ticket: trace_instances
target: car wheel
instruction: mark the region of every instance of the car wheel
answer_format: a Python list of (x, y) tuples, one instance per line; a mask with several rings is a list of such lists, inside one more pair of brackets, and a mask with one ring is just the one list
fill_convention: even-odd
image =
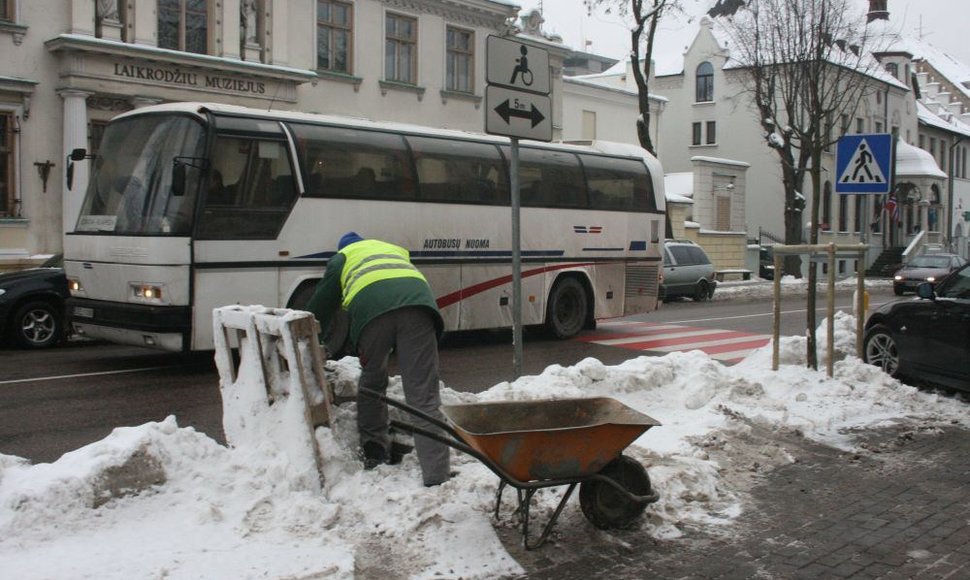
[(555, 284), (548, 299), (545, 325), (548, 332), (558, 339), (569, 338), (579, 333), (582, 329), (587, 319), (587, 296), (582, 284), (574, 278), (564, 278)]
[(63, 338), (64, 328), (62, 314), (54, 304), (40, 299), (22, 304), (15, 312), (11, 320), (11, 325), (10, 329), (12, 342), (19, 347), (33, 349), (47, 348), (57, 343)]
[(863, 356), (866, 363), (879, 367), (886, 373), (893, 377), (897, 376), (899, 364), (899, 356), (897, 346), (889, 328), (883, 325), (878, 325), (871, 328), (865, 335)]
[(905, 293), (902, 287), (895, 287), (893, 288), (895, 296), (901, 296)]
[(710, 300), (712, 298), (713, 292), (707, 281), (701, 280), (703, 281), (698, 282), (694, 289), (693, 300), (698, 302)]

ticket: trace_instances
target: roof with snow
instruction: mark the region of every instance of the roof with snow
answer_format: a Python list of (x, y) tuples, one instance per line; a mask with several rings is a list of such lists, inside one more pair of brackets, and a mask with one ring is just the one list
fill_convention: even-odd
[(932, 155), (928, 152), (909, 144), (902, 140), (898, 140), (896, 144), (896, 175), (902, 177), (925, 177), (946, 178), (947, 174), (940, 169)]

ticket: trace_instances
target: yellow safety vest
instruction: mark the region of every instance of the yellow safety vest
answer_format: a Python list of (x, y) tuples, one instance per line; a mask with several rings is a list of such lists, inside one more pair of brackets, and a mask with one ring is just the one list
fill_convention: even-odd
[(341, 287), (343, 295), (342, 308), (347, 309), (355, 296), (365, 287), (377, 281), (399, 278), (417, 278), (427, 282), (421, 272), (410, 263), (408, 250), (380, 240), (364, 240), (352, 244), (339, 251), (347, 257), (341, 275)]

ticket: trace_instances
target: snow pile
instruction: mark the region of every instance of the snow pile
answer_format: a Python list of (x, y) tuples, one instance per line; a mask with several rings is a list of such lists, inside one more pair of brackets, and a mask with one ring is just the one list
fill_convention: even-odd
[[(191, 428), (179, 428), (174, 417), (137, 427), (116, 429), (108, 438), (67, 454), (52, 464), (30, 465), (20, 458), (0, 455), (0, 559), (6, 578), (129, 578), (440, 577), (491, 578), (524, 572), (498, 540), (491, 515), (498, 479), (480, 462), (455, 452), (453, 465), (458, 475), (438, 488), (423, 488), (415, 456), (407, 455), (401, 464), (364, 472), (357, 456), (354, 404), (346, 403), (335, 408), (333, 429), (318, 428), (315, 435), (324, 459), (324, 490), (319, 494), (289, 483), (286, 455), (223, 447)], [(479, 395), (443, 390), (444, 403), (610, 396), (662, 422), (646, 432), (624, 452), (644, 464), (661, 499), (650, 507), (638, 529), (653, 538), (674, 538), (692, 525), (730, 525), (743, 508), (735, 478), (753, 464), (769, 467), (794, 460), (783, 447), (752, 443), (743, 435), (753, 429), (784, 430), (847, 449), (853, 445), (847, 429), (903, 421), (969, 424), (964, 403), (905, 386), (853, 357), (855, 319), (841, 313), (836, 320), (835, 377), (804, 369), (805, 338), (790, 337), (780, 340), (781, 370), (772, 372), (770, 345), (730, 368), (697, 351), (633, 359), (613, 367), (590, 358), (570, 367), (550, 366), (541, 374), (498, 385)], [(328, 365), (334, 381), (346, 392), (360, 371), (356, 359), (347, 358)], [(532, 516), (542, 522), (555, 506), (560, 489), (540, 493)], [(400, 382), (393, 378), (389, 394), (401, 398)], [(819, 330), (819, 344), (824, 345), (824, 320)], [(565, 532), (560, 541), (580, 541)], [(579, 510), (575, 498), (565, 510)], [(507, 493), (505, 513), (512, 507)]]

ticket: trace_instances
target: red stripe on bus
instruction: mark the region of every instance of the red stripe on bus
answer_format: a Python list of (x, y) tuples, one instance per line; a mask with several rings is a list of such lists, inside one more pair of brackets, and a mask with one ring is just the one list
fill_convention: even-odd
[[(496, 287), (512, 282), (512, 275), (508, 275), (463, 288), (455, 292), (437, 298), (437, 303), (439, 310), (452, 305), (462, 300)], [(594, 266), (594, 263), (568, 263), (528, 270), (522, 272), (522, 278), (530, 277), (536, 275), (552, 271), (578, 267)]]

